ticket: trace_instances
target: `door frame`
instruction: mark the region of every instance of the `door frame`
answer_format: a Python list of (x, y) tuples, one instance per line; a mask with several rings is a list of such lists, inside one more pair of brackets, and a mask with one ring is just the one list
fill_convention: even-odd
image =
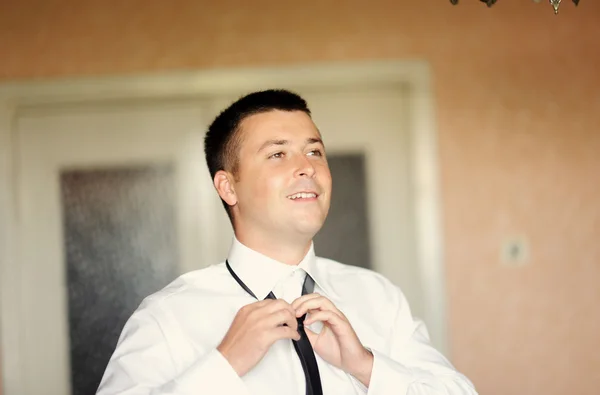
[(423, 61), (393, 61), (336, 62), (270, 67), (205, 70), (147, 75), (57, 79), (42, 81), (8, 83), (0, 84), (0, 364), (1, 382), (5, 395), (18, 395), (23, 385), (19, 339), (20, 328), (19, 311), (20, 280), (18, 241), (17, 237), (19, 228), (17, 187), (15, 121), (20, 110), (29, 106), (106, 100), (157, 99), (166, 98), (219, 96), (269, 87), (283, 87), (293, 89), (321, 88), (326, 86), (384, 84), (408, 88), (408, 122), (412, 201), (415, 209), (415, 230), (417, 259), (424, 292), (425, 316), (432, 342), (442, 353), (449, 355), (446, 316), (446, 294), (441, 225), (437, 140), (431, 72), (429, 65)]

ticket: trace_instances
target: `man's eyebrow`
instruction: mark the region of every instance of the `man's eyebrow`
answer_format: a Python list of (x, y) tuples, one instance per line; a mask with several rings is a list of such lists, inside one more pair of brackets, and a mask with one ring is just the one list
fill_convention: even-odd
[[(274, 145), (281, 146), (287, 145), (289, 144), (289, 140), (274, 139), (271, 139), (264, 142), (257, 151), (258, 153), (267, 148)], [(324, 145), (322, 139), (318, 138), (307, 138), (305, 142), (307, 144), (305, 145), (315, 144), (319, 144)]]
[(257, 152), (260, 152), (266, 148), (275, 145), (285, 145), (289, 144), (289, 141), (287, 140), (282, 140), (272, 139), (264, 142), (260, 147)]
[(309, 138), (306, 140), (306, 144), (308, 145), (313, 144), (320, 144), (324, 146), (322, 139), (318, 138)]

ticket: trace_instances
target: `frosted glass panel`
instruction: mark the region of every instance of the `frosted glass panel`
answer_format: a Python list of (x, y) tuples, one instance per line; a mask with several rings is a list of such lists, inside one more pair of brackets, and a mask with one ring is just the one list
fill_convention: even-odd
[(144, 297), (163, 287), (175, 278), (177, 271), (177, 241), (176, 234), (174, 170), (169, 166), (65, 171), (60, 176), (62, 196), (62, 203), (68, 286), (68, 300), (72, 395), (89, 395), (95, 393), (109, 358), (113, 351), (124, 323)]
[(317, 255), (336, 260), (343, 263), (362, 267), (371, 268), (371, 256), (368, 229), (368, 219), (366, 195), (366, 175), (364, 154), (337, 154), (327, 156), (333, 180), (331, 207), (328, 217), (323, 227), (314, 240)]

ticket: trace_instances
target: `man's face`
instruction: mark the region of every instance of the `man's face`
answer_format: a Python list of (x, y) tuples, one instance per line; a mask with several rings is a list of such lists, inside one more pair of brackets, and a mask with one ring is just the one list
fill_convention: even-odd
[(300, 111), (272, 111), (247, 117), (241, 124), (241, 147), (239, 151), (238, 173), (234, 184), (237, 200), (234, 210), (236, 229), (247, 232), (258, 233), (267, 240), (300, 237), (312, 237), (319, 231), (325, 220), (329, 209), (331, 189), (331, 177), (320, 133), (308, 115)]

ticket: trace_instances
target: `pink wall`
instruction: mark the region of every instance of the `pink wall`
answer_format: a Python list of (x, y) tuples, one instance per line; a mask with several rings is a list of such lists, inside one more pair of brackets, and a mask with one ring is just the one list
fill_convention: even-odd
[[(583, 0), (577, 10), (570, 1), (563, 0), (560, 15), (554, 16), (549, 5), (524, 0), (500, 1), (490, 10), (477, 0), (464, 0), (455, 8), (447, 1), (357, 1), (331, 1), (295, 2), (289, 5), (276, 1), (210, 1), (109, 0), (87, 1), (25, 0), (0, 7), (0, 81), (64, 76), (116, 74), (236, 66), (289, 64), (294, 62), (386, 58), (424, 58), (431, 62), (434, 71), (443, 199), (443, 213), (452, 359), (475, 383), (483, 395), (524, 394), (597, 394), (600, 389), (600, 285), (600, 2)], [(498, 260), (501, 240), (515, 233), (524, 234), (530, 239), (531, 265), (521, 268), (502, 267)]]

